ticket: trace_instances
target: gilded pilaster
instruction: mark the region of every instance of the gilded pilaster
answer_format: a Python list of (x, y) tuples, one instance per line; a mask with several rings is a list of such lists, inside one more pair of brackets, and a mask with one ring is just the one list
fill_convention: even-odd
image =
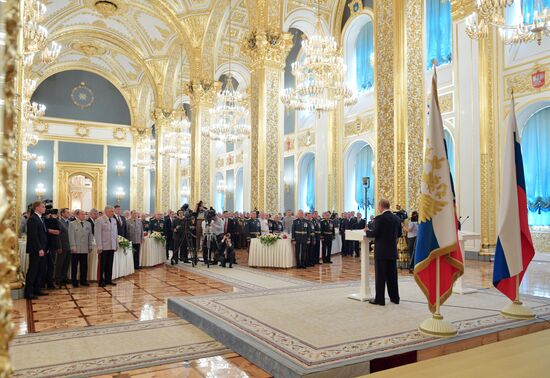
[(161, 153), (163, 146), (163, 135), (168, 127), (170, 112), (158, 108), (153, 111), (153, 119), (155, 120), (156, 142), (156, 176), (155, 211), (164, 211), (169, 208), (170, 200), (170, 182), (169, 178), (170, 172), (170, 158), (162, 154)]
[(16, 280), (17, 264), (17, 250), (16, 220), (17, 214), (16, 193), (20, 188), (16, 186), (17, 174), (17, 162), (13, 152), (16, 147), (16, 110), (14, 106), (17, 90), (18, 39), (20, 34), (20, 17), (19, 0), (8, 0), (0, 5), (0, 16), (4, 25), (5, 39), (4, 51), (0, 53), (4, 83), (0, 83), (2, 91), (0, 96), (4, 101), (4, 110), (0, 120), (2, 155), (0, 162), (0, 199), (2, 203), (0, 207), (0, 377), (7, 377), (11, 375), (12, 369), (9, 359), (8, 346), (14, 334), (14, 326), (11, 319), (11, 311), (12, 305), (10, 289), (10, 284)]
[(495, 131), (496, 123), (494, 114), (495, 72), (495, 34), (493, 30), (490, 30), (488, 38), (479, 41), (479, 92), (480, 140), (480, 185), (481, 207), (481, 240), (482, 248), (486, 251), (490, 248), (495, 246), (496, 240), (496, 222), (498, 194), (497, 185), (496, 144), (497, 140)]
[(251, 171), (252, 181), (258, 181), (251, 186), (251, 208), (255, 208), (272, 213), (280, 212), (280, 194), (282, 147), (283, 106), (280, 100), (283, 83), (283, 70), (287, 54), (292, 46), (292, 34), (286, 33), (252, 32), (243, 42), (242, 51), (251, 59), (252, 75), (251, 117), (252, 129), (251, 136), (252, 156), (257, 156), (257, 161), (252, 160)]
[(335, 210), (339, 212), (343, 211), (344, 207), (344, 200), (343, 196), (344, 182), (343, 157), (344, 123), (344, 107), (341, 103), (330, 115), (329, 122), (329, 143), (328, 148), (329, 160), (328, 205), (330, 210)]
[(426, 108), (425, 104), (424, 65), (423, 43), (424, 39), (424, 0), (407, 0), (405, 10), (406, 60), (407, 78), (406, 82), (407, 104), (407, 134), (405, 138), (407, 142), (406, 152), (407, 156), (406, 166), (408, 170), (407, 175), (407, 187), (408, 199), (407, 208), (411, 210), (418, 210), (418, 198), (423, 167), (423, 142)]
[(394, 188), (395, 166), (394, 159), (387, 157), (393, 157), (395, 153), (394, 108), (394, 55), (393, 44), (387, 41), (393, 41), (394, 31), (392, 22), (394, 9), (393, 0), (375, 1), (375, 55), (376, 63), (375, 76), (376, 128), (377, 152), (376, 167), (376, 199), (385, 198), (393, 201), (395, 193)]
[(192, 115), (191, 124), (192, 143), (191, 158), (191, 181), (190, 185), (191, 193), (191, 203), (193, 204), (201, 200), (211, 205), (213, 199), (211, 195), (211, 173), (210, 164), (211, 160), (210, 151), (210, 140), (207, 135), (203, 135), (202, 130), (206, 128), (209, 124), (209, 110), (214, 106), (215, 96), (221, 89), (221, 83), (207, 80), (201, 80), (188, 82), (184, 87), (184, 91), (190, 98), (191, 111)]
[(395, 145), (394, 178), (394, 198), (392, 202), (406, 207), (407, 192), (406, 190), (407, 176), (406, 158), (407, 126), (407, 82), (406, 59), (404, 46), (406, 46), (405, 31), (405, 0), (394, 0), (393, 5), (393, 25), (394, 31), (393, 42), (394, 94), (394, 141)]

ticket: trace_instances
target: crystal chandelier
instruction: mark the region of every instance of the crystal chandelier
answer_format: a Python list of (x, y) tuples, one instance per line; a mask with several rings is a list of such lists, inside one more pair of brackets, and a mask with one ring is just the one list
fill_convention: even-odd
[(303, 61), (297, 61), (292, 64), (292, 73), (295, 77), (296, 84), (295, 88), (289, 88), (285, 89), (281, 98), (286, 107), (297, 110), (301, 110), (322, 112), (334, 110), (339, 101), (343, 101), (345, 106), (350, 106), (357, 103), (357, 96), (351, 87), (345, 82), (347, 69), (342, 54), (334, 37), (324, 35), (321, 27), (320, 6), (318, 1), (316, 32), (311, 38), (302, 41), (302, 47), (305, 55)]
[[(517, 25), (511, 25), (507, 24), (502, 16), (506, 8), (513, 4), (515, 0), (477, 0), (476, 5), (476, 11), (466, 19), (466, 33), (472, 39), (484, 39), (488, 37), (490, 27), (497, 27), (504, 43), (509, 45), (525, 43), (536, 40), (539, 46), (542, 42), (542, 37), (550, 35), (550, 18), (547, 8), (544, 8), (541, 0), (535, 0), (533, 18), (531, 23), (526, 23), (522, 13), (521, 20)], [(527, 14), (527, 19), (531, 16)]]
[[(250, 126), (247, 121), (249, 113), (248, 106), (248, 99), (246, 95), (235, 88), (231, 71), (232, 53), (230, 49), (228, 74), (226, 76), (226, 84), (224, 89), (216, 95), (216, 105), (209, 112), (211, 122), (209, 126), (203, 129), (203, 134), (212, 140), (227, 142), (234, 142), (242, 140), (249, 137), (250, 133)], [(232, 14), (231, 0), (229, 0), (229, 30), (231, 30)], [(232, 37), (230, 31), (229, 36), (229, 44), (232, 45)]]
[(226, 187), (225, 180), (221, 179), (222, 180), (218, 180), (216, 187), (217, 192), (222, 193), (224, 193), (226, 191)]
[(133, 166), (149, 170), (153, 170), (155, 169), (153, 157), (155, 152), (155, 141), (151, 138), (144, 136), (138, 142), (136, 146), (136, 158), (134, 161)]
[(49, 44), (51, 45), (45, 47), (42, 51), (41, 56), (42, 63), (47, 64), (49, 64), (55, 62), (58, 58), (60, 54), (61, 50), (61, 45), (54, 41)]

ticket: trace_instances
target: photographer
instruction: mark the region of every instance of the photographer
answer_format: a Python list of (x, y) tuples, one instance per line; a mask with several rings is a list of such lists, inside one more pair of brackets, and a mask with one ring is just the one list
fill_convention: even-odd
[(220, 263), (221, 261), (221, 266), (225, 268), (227, 261), (229, 264), (229, 268), (232, 268), (234, 257), (234, 248), (233, 243), (231, 238), (231, 234), (227, 233), (227, 234), (223, 235), (218, 251), (219, 257)]
[(187, 246), (185, 238), (185, 225), (186, 221), (184, 217), (184, 210), (177, 210), (177, 217), (173, 220), (172, 227), (174, 243), (173, 255), (171, 261), (171, 265), (177, 264), (180, 260), (187, 264), (188, 260), (187, 251)]
[(210, 261), (217, 262), (215, 256), (212, 256), (212, 252), (216, 253), (218, 249), (219, 245), (218, 241), (221, 240), (222, 234), (223, 236), (224, 226), (223, 219), (218, 218), (214, 209), (212, 207), (204, 213), (205, 220), (201, 223), (203, 236), (202, 242), (203, 256), (203, 261), (209, 265)]

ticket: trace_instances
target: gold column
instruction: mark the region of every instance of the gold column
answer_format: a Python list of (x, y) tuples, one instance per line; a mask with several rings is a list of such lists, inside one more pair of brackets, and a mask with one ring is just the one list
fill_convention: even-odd
[(166, 211), (170, 205), (170, 158), (162, 154), (161, 153), (163, 146), (163, 134), (168, 127), (170, 112), (159, 108), (156, 108), (153, 112), (153, 119), (155, 120), (156, 142), (156, 173), (155, 180), (156, 184), (155, 191), (155, 212), (161, 212)]
[(335, 210), (339, 212), (343, 211), (344, 207), (344, 200), (343, 196), (344, 180), (343, 158), (344, 122), (344, 107), (341, 102), (338, 107), (334, 111), (330, 113), (329, 124), (329, 143), (328, 148), (329, 158), (329, 162), (328, 202), (329, 210)]
[(16, 281), (17, 263), (17, 239), (16, 228), (18, 209), (16, 199), (17, 193), (21, 188), (16, 186), (18, 161), (14, 157), (13, 150), (16, 143), (17, 117), (14, 101), (17, 91), (17, 77), (18, 51), (21, 21), (20, 17), (19, 0), (8, 0), (0, 5), (0, 16), (5, 27), (5, 42), (4, 51), (0, 54), (4, 79), (1, 97), (4, 101), (4, 109), (0, 122), (1, 131), (2, 159), (0, 159), (0, 192), (2, 193), (0, 211), (0, 376), (7, 377), (11, 375), (12, 369), (9, 359), (9, 343), (14, 334), (14, 326), (11, 319), (11, 311), (12, 305), (10, 289), (10, 284)]
[(394, 51), (393, 44), (388, 42), (394, 40), (394, 30), (392, 22), (394, 9), (393, 0), (375, 1), (375, 57), (376, 61), (375, 68), (375, 98), (376, 120), (376, 195), (377, 199), (386, 198), (393, 202), (395, 193), (394, 188), (395, 166), (394, 160), (395, 146), (394, 103)]
[(480, 132), (480, 185), (481, 207), (481, 240), (482, 248), (485, 252), (496, 245), (496, 222), (498, 193), (497, 186), (496, 143), (497, 143), (495, 130), (496, 124), (494, 115), (495, 71), (495, 32), (490, 28), (489, 36), (485, 39), (480, 40), (478, 45), (479, 61), (479, 78)]
[(404, 12), (405, 16), (406, 64), (406, 92), (407, 132), (403, 137), (407, 144), (406, 149), (406, 164), (408, 168), (407, 177), (407, 191), (408, 197), (407, 208), (412, 211), (418, 209), (418, 197), (420, 190), (421, 177), (423, 170), (423, 141), (426, 109), (425, 100), (425, 88), (424, 79), (425, 71), (424, 44), (424, 0), (407, 0)]
[(202, 80), (188, 82), (184, 87), (184, 92), (190, 97), (191, 113), (191, 127), (192, 139), (191, 162), (191, 177), (190, 181), (191, 197), (191, 207), (200, 200), (204, 200), (207, 204), (211, 204), (213, 199), (211, 195), (211, 173), (210, 164), (211, 160), (210, 151), (210, 140), (207, 136), (202, 134), (202, 130), (209, 125), (209, 109), (213, 107), (215, 99), (215, 95), (221, 90), (221, 83), (216, 81)]
[(252, 70), (251, 99), (251, 122), (252, 126), (251, 139), (251, 178), (251, 209), (255, 208), (272, 213), (280, 212), (280, 187), (282, 148), (283, 105), (280, 100), (283, 84), (283, 70), (286, 58), (292, 46), (292, 35), (288, 33), (281, 33), (255, 32), (244, 38), (242, 52), (250, 58)]

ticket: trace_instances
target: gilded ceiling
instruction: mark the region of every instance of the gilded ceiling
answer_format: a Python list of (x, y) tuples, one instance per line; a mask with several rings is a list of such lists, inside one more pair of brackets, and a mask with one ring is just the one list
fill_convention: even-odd
[[(239, 52), (241, 43), (250, 29), (258, 25), (253, 18), (263, 0), (233, 0), (231, 28), (229, 25), (229, 0), (46, 0), (47, 11), (44, 24), (49, 29), (50, 39), (62, 43), (62, 52), (57, 62), (47, 65), (37, 62), (32, 68), (32, 76), (42, 80), (54, 73), (69, 69), (83, 69), (103, 75), (120, 89), (134, 111), (134, 119), (137, 127), (148, 127), (152, 122), (149, 115), (154, 106), (170, 109), (183, 101), (180, 85), (180, 77), (185, 81), (206, 78), (214, 79), (216, 70), (228, 62), (230, 54), (235, 62), (248, 71), (248, 58)], [(315, 8), (316, 2), (311, 0), (280, 0), (269, 2), (268, 8), (277, 3), (278, 19), (282, 21), (293, 11)], [(338, 0), (320, 0), (323, 18), (329, 24)]]

